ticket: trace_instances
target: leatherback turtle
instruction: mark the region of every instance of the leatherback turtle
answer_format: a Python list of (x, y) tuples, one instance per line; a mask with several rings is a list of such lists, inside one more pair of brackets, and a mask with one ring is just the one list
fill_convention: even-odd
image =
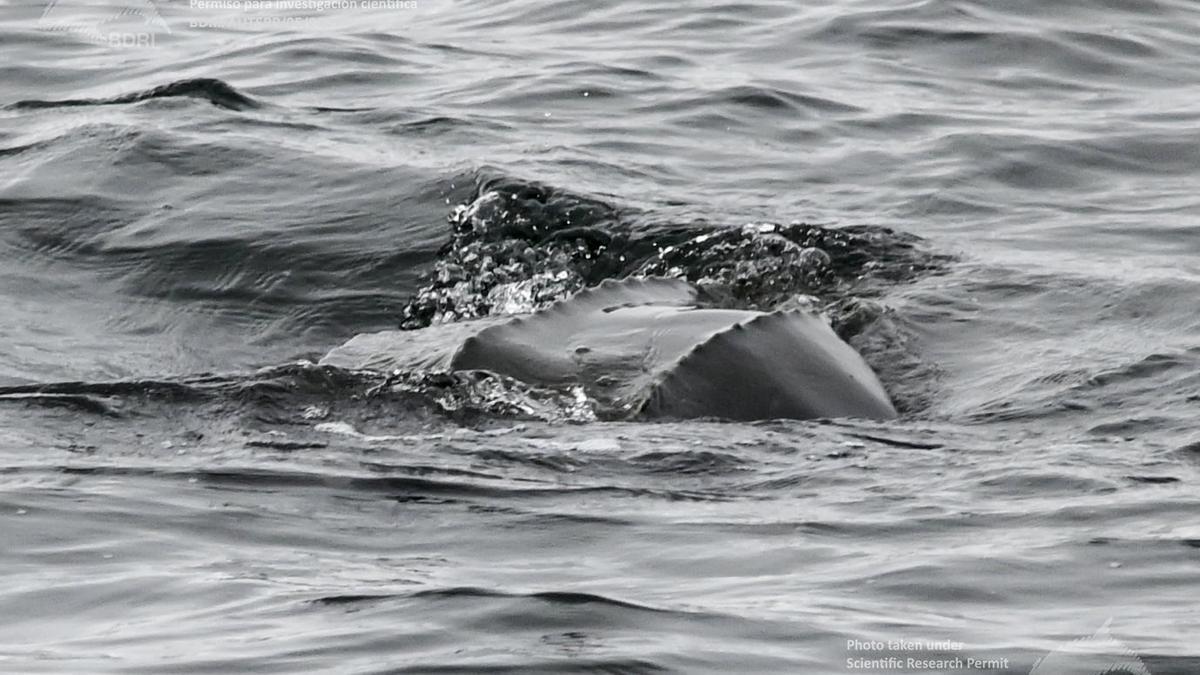
[(843, 417), (890, 419), (897, 414), (878, 378), (855, 350), (839, 338), (823, 320), (806, 311), (767, 312), (716, 308), (705, 302), (700, 289), (679, 279), (642, 278), (605, 281), (532, 314), (471, 320), (412, 330), (392, 330), (359, 335), (325, 355), (321, 364), (357, 369), (487, 370), (537, 386), (556, 387), (577, 386), (619, 418), (679, 418), (714, 417), (737, 420)]

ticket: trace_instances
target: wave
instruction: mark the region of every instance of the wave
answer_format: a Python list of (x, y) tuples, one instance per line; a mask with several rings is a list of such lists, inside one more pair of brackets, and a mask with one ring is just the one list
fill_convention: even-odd
[(154, 99), (181, 97), (195, 98), (205, 100), (217, 107), (229, 110), (238, 111), (262, 107), (261, 103), (239, 91), (224, 81), (212, 78), (195, 78), (173, 82), (148, 89), (110, 97), (54, 100), (21, 100), (7, 107), (17, 110), (84, 106), (117, 105), (136, 103)]
[(558, 591), (548, 591), (525, 593), (513, 593), (478, 587), (453, 587), (438, 589), (426, 589), (407, 594), (355, 595), (325, 596), (311, 601), (316, 604), (336, 605), (404, 598), (444, 599), (473, 598), (479, 599), (496, 598), (515, 598), (536, 600), (555, 605), (571, 606), (586, 605), (601, 605), (620, 609), (650, 612), (663, 612), (664, 610), (590, 593)]
[[(163, 219), (163, 228), (121, 225), (129, 215), (121, 201), (94, 197), (12, 200), (12, 210), (28, 213), (45, 226), (31, 227), (25, 217), (11, 240), (27, 258), (49, 258), (113, 275), (136, 295), (179, 307), (218, 307), (274, 336), (296, 328), (311, 331), (333, 321), (342, 334), (378, 329), (376, 322), (390, 304), (394, 323), (410, 329), (475, 317), (536, 311), (579, 290), (613, 278), (659, 276), (682, 278), (702, 286), (720, 306), (765, 310), (794, 305), (825, 313), (845, 339), (873, 332), (863, 344), (883, 353), (911, 351), (911, 345), (899, 338), (878, 338), (904, 328), (896, 322), (877, 324), (887, 310), (869, 297), (944, 268), (952, 258), (934, 251), (917, 236), (882, 227), (762, 223), (731, 226), (707, 222), (665, 223), (609, 200), (485, 169), (475, 172), (473, 193), (449, 213), (448, 238), (429, 263), (424, 250), (388, 250), (383, 231), (347, 239), (344, 251), (325, 235), (320, 246), (295, 228), (278, 234), (230, 226), (225, 233), (209, 231), (202, 238)], [(409, 372), (396, 375), (385, 387), (416, 406), (471, 423), (489, 415), (509, 418), (591, 420), (597, 415), (570, 393), (525, 386), (507, 379)], [(83, 386), (0, 392), (5, 400), (61, 406), (112, 416), (122, 415), (104, 399), (120, 392)], [(423, 267), (404, 303), (404, 287), (383, 289), (402, 267), (412, 277)], [(917, 368), (902, 372), (892, 365), (891, 371), (912, 380)], [(96, 217), (104, 216), (107, 227), (96, 231)], [(76, 216), (65, 220), (57, 214), (65, 208)], [(131, 147), (162, 145), (144, 139)], [(356, 322), (357, 313), (370, 317), (369, 322)], [(890, 355), (880, 361), (903, 363)], [(263, 378), (252, 374), (246, 384)]]

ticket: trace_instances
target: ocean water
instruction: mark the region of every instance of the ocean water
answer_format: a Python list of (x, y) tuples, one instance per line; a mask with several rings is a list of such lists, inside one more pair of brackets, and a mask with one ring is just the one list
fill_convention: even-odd
[[(1200, 5), (1182, 0), (744, 3), (419, 0), (391, 5), (202, 3), (173, 0), (11, 0), (0, 7), (0, 672), (20, 673), (398, 672), (1096, 673), (1200, 673), (1200, 427)], [(879, 373), (903, 415), (895, 421), (644, 422), (597, 416), (590, 402), (497, 379), (405, 372), (398, 378), (313, 365), (354, 334), (533, 309), (603, 278), (662, 273), (728, 289), (740, 304), (765, 308), (800, 302), (823, 313)]]

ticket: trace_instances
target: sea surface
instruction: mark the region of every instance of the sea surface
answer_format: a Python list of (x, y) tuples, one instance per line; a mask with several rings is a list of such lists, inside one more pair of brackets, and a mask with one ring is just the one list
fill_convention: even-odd
[[(15, 673), (1005, 673), (1200, 673), (1200, 5), (1190, 0), (836, 0), (830, 3), (548, 0), (266, 3), (163, 0), (3, 0), (0, 20), (0, 671)], [(401, 327), (434, 331), (478, 315), (528, 312), (589, 285), (629, 275), (670, 275), (721, 288), (745, 307), (805, 306), (822, 313), (875, 368), (903, 414), (897, 421), (646, 422), (608, 417), (577, 396), (460, 374), (351, 372), (317, 364), (323, 354), (359, 333)]]

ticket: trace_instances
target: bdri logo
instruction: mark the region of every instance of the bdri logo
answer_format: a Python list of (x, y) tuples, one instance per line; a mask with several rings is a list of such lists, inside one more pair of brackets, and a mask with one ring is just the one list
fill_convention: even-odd
[(50, 0), (38, 23), (40, 29), (53, 32), (63, 32), (99, 44), (116, 48), (154, 46), (157, 35), (171, 33), (171, 29), (161, 16), (152, 0)]
[(1109, 632), (1111, 617), (1092, 636), (1065, 643), (1040, 659), (1031, 670), (1030, 675), (1152, 675), (1138, 656)]

